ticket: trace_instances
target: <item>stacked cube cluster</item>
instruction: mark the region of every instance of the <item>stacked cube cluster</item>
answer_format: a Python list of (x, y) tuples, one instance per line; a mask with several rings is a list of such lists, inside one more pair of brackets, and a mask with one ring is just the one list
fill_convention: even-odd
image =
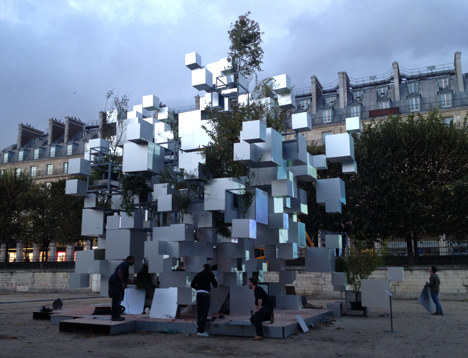
[[(326, 139), (326, 154), (313, 156), (308, 153), (306, 139), (301, 132), (312, 130), (310, 116), (307, 112), (293, 113), (291, 126), (295, 134), (287, 139), (280, 133), (269, 127), (263, 119), (243, 122), (239, 142), (234, 144), (234, 160), (244, 163), (250, 168), (248, 178), (216, 178), (206, 181), (203, 169), (205, 160), (200, 150), (211, 141), (202, 126), (209, 128), (209, 122), (203, 118), (203, 111), (209, 106), (228, 111), (233, 97), (239, 103), (246, 103), (252, 100), (248, 90), (248, 80), (240, 74), (231, 72), (226, 58), (202, 67), (200, 55), (194, 52), (186, 55), (185, 62), (192, 74), (192, 86), (202, 92), (199, 110), (178, 113), (180, 147), (175, 146), (168, 119), (172, 112), (168, 107), (160, 108), (159, 99), (153, 95), (144, 96), (142, 104), (132, 107), (119, 134), (119, 144), (123, 150), (122, 170), (124, 174), (144, 177), (153, 190), (148, 205), (136, 208), (131, 217), (121, 211), (121, 190), (118, 182), (113, 181), (111, 173), (107, 173), (107, 182), (92, 181), (90, 173), (109, 152), (109, 143), (102, 139), (91, 140), (85, 157), (69, 162), (70, 174), (74, 174), (79, 178), (67, 181), (67, 194), (83, 196), (85, 201), (83, 212), (82, 235), (98, 237), (98, 250), (77, 252), (76, 272), (71, 279), (71, 287), (87, 286), (88, 274), (101, 274), (101, 294), (107, 294), (107, 280), (117, 265), (128, 255), (136, 256), (135, 273), (145, 261), (151, 273), (159, 274), (159, 290), (177, 288), (177, 304), (192, 304), (194, 299), (189, 283), (207, 261), (213, 265), (221, 287), (214, 291), (214, 305), (221, 304), (228, 295), (231, 313), (242, 313), (252, 305), (251, 295), (246, 287), (248, 277), (256, 272), (279, 271), (279, 282), (268, 284), (269, 294), (275, 297), (276, 308), (295, 309), (300, 308), (300, 297), (286, 295), (286, 285), (295, 284), (295, 272), (285, 270), (285, 261), (298, 258), (298, 249), (306, 248), (306, 271), (333, 272), (335, 249), (341, 247), (341, 237), (330, 239), (325, 248), (306, 247), (306, 226), (298, 220), (298, 215), (307, 214), (307, 193), (298, 187), (298, 181), (316, 182), (317, 202), (323, 204), (328, 213), (341, 212), (341, 205), (346, 203), (344, 183), (341, 179), (317, 179), (317, 170), (327, 170), (327, 162), (340, 162), (345, 173), (356, 173), (352, 134), (360, 130), (359, 117), (347, 120), (347, 133), (329, 135)], [(203, 194), (192, 200), (188, 209), (181, 215), (175, 199), (175, 189), (160, 180), (160, 173), (169, 166), (181, 173), (183, 177), (203, 190)], [(261, 99), (264, 105), (271, 106), (275, 103), (284, 108), (293, 108), (295, 104), (291, 81), (286, 74), (273, 77), (275, 98)], [(242, 211), (239, 199), (247, 189), (254, 197), (247, 209)], [(218, 229), (220, 216), (232, 234), (227, 237), (220, 234)], [(112, 200), (104, 209), (98, 198), (104, 192)], [(263, 249), (265, 258), (256, 258), (255, 249)], [(184, 263), (184, 270), (174, 270), (181, 257)]]

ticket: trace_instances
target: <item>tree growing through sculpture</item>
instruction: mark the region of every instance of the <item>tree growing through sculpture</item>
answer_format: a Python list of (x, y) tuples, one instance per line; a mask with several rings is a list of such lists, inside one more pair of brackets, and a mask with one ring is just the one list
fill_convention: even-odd
[[(213, 292), (214, 313), (229, 299), (228, 306), (232, 314), (249, 312), (254, 300), (246, 284), (249, 276), (258, 274), (261, 282), (265, 271), (279, 271), (279, 281), (268, 283), (269, 294), (276, 297), (276, 308), (297, 309), (301, 304), (301, 297), (286, 295), (285, 286), (295, 282), (295, 272), (285, 270), (286, 260), (298, 258), (298, 248), (306, 248), (306, 270), (320, 272), (334, 271), (334, 247), (341, 245), (340, 240), (331, 240), (328, 248), (306, 247), (305, 225), (297, 220), (298, 215), (307, 213), (307, 193), (298, 187), (298, 181), (315, 182), (317, 190), (317, 201), (325, 206), (327, 212), (340, 212), (345, 200), (344, 182), (338, 178), (317, 180), (317, 170), (327, 170), (327, 161), (342, 163), (343, 172), (352, 173), (356, 171), (352, 133), (360, 130), (359, 118), (347, 120), (348, 133), (327, 136), (326, 155), (310, 156), (302, 132), (312, 130), (309, 112), (294, 113), (290, 116), (289, 133), (283, 133), (286, 127), (279, 113), (296, 108), (292, 82), (285, 73), (259, 83), (256, 90), (250, 93), (245, 63), (255, 69), (260, 63), (237, 61), (235, 55), (203, 66), (200, 54), (193, 52), (185, 55), (185, 65), (191, 72), (192, 86), (201, 92), (200, 109), (175, 114), (169, 107), (161, 107), (158, 96), (148, 94), (127, 115), (118, 144), (122, 149), (122, 163), (114, 163), (109, 153), (109, 142), (101, 138), (90, 141), (88, 150), (83, 158), (70, 161), (69, 173), (82, 177), (67, 181), (67, 194), (84, 196), (82, 236), (98, 236), (98, 250), (78, 252), (75, 274), (71, 276), (71, 286), (88, 286), (90, 273), (101, 273), (101, 293), (107, 293), (107, 279), (120, 261), (128, 255), (136, 256), (135, 272), (139, 271), (142, 264), (147, 263), (149, 273), (158, 274), (160, 284), (154, 299), (167, 295), (175, 298), (178, 304), (192, 304), (194, 299), (189, 283), (205, 263), (210, 262), (214, 267), (220, 287)], [(120, 169), (125, 177), (138, 177), (152, 189), (152, 195), (146, 199), (136, 195), (132, 201), (135, 210), (129, 213), (122, 210), (122, 184), (111, 176)], [(258, 247), (265, 251), (265, 259), (257, 259), (254, 252)], [(102, 179), (90, 181), (90, 173), (100, 171)], [(184, 261), (185, 271), (175, 271), (175, 264)], [(178, 125), (176, 138), (174, 134), (174, 122)], [(234, 118), (235, 122), (229, 127), (226, 122)], [(253, 38), (254, 44), (259, 44), (258, 38)], [(104, 208), (99, 202), (109, 203)]]

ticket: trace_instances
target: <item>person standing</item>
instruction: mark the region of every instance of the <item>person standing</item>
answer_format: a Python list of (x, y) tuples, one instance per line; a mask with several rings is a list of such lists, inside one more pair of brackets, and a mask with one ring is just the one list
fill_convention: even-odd
[(210, 306), (210, 296), (211, 286), (215, 287), (219, 286), (209, 264), (205, 264), (202, 271), (197, 274), (194, 278), (191, 283), (191, 287), (196, 290), (197, 308), (197, 335), (206, 337), (210, 335), (205, 331), (205, 327)]
[(433, 301), (436, 306), (436, 312), (432, 314), (434, 315), (443, 315), (443, 313), (441, 305), (439, 301), (440, 284), (440, 280), (438, 275), (436, 274), (437, 270), (436, 266), (432, 266), (429, 270), (430, 274), (430, 277), (429, 282), (426, 282), (426, 287), (429, 287), (431, 297)]
[(263, 339), (263, 329), (262, 322), (270, 319), (272, 324), (274, 322), (273, 305), (267, 293), (258, 285), (258, 279), (252, 276), (249, 280), (249, 288), (254, 290), (255, 302), (255, 308), (252, 314), (250, 319), (251, 323), (255, 326), (256, 331), (256, 335), (253, 340), (259, 340)]
[(132, 256), (128, 256), (125, 261), (121, 263), (115, 268), (114, 272), (110, 277), (108, 282), (109, 290), (109, 297), (112, 298), (112, 307), (111, 309), (112, 321), (122, 321), (126, 318), (120, 316), (121, 312), (120, 305), (124, 297), (124, 293), (128, 283), (132, 283), (129, 279), (129, 267), (134, 265), (135, 258)]

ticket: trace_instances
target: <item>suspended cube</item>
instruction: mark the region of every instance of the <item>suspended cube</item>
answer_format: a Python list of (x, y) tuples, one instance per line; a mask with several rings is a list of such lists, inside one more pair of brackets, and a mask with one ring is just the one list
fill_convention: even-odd
[(318, 247), (306, 247), (305, 266), (306, 272), (323, 272), (327, 273), (330, 272), (334, 272), (335, 265), (335, 261), (334, 250), (326, 248)]
[(350, 134), (346, 133), (339, 134), (334, 134), (326, 136), (325, 141), (325, 154), (328, 161), (333, 162), (340, 162), (354, 160), (354, 139)]
[(342, 236), (337, 234), (329, 234), (325, 235), (325, 247), (331, 249), (341, 249), (342, 247)]
[(66, 182), (65, 193), (66, 195), (81, 196), (86, 196), (86, 195), (88, 188), (87, 181), (76, 179), (67, 179)]
[(158, 97), (152, 94), (148, 95), (143, 96), (143, 101), (142, 105), (143, 109), (150, 111), (160, 110), (159, 109), (159, 107), (160, 101)]
[(68, 169), (68, 174), (71, 175), (81, 175), (86, 176), (90, 175), (91, 169), (90, 161), (82, 158), (72, 158), (69, 160)]
[(278, 94), (277, 101), (278, 99), (278, 105), (283, 109), (291, 109), (296, 107), (295, 104), (295, 96), (293, 92), (289, 92), (291, 93), (282, 94)]
[(105, 255), (106, 259), (124, 259), (128, 256), (143, 257), (144, 251), (144, 243), (146, 240), (146, 232), (124, 229), (116, 230), (109, 231), (106, 235), (106, 251)]
[(297, 113), (293, 113), (292, 116), (292, 129), (299, 132), (308, 131), (312, 130), (312, 121), (310, 113), (306, 111), (306, 112)]
[(266, 141), (266, 130), (267, 130), (265, 122), (260, 120), (255, 120), (253, 121), (244, 121), (242, 124), (242, 128), (241, 135), (240, 139), (248, 143), (260, 143)]
[(273, 89), (276, 93), (281, 94), (286, 94), (291, 92), (292, 88), (292, 84), (290, 79), (288, 75), (286, 74), (282, 74), (273, 77), (274, 82), (273, 87)]
[(153, 125), (142, 119), (138, 119), (133, 123), (127, 125), (127, 140), (134, 143), (145, 144), (148, 142), (153, 142), (154, 136), (154, 130)]
[(157, 144), (153, 143), (138, 144), (130, 142), (126, 142), (124, 145), (124, 152), (122, 170), (127, 173), (138, 172), (149, 172), (158, 173), (164, 168), (164, 161), (165, 149)]
[(198, 90), (201, 91), (211, 91), (211, 90), (213, 86), (213, 78), (212, 73), (205, 68), (200, 68), (198, 69), (192, 70), (192, 86)]
[(283, 157), (287, 162), (288, 166), (301, 165), (307, 164), (308, 159), (307, 156), (308, 156), (306, 138), (302, 134), (298, 134), (294, 140), (287, 141), (283, 142)]
[(318, 170), (324, 170), (328, 169), (327, 164), (327, 157), (324, 155), (313, 155), (312, 158), (312, 166), (316, 168)]
[(346, 131), (351, 134), (352, 133), (360, 133), (362, 130), (362, 126), (361, 122), (360, 117), (356, 116), (358, 117), (352, 117), (346, 118)]
[(343, 181), (339, 178), (332, 178), (328, 179), (321, 179), (317, 180), (316, 191), (316, 202), (320, 204), (325, 204), (325, 208), (326, 212), (331, 213), (336, 213), (341, 212), (341, 204), (346, 204), (345, 191), (345, 186)]
[(192, 70), (198, 69), (202, 67), (201, 62), (201, 56), (196, 52), (192, 52), (185, 55), (185, 66)]
[(256, 239), (257, 233), (257, 224), (255, 220), (249, 219), (233, 219), (232, 222), (232, 237), (239, 238), (245, 238)]
[(277, 247), (277, 253), (276, 257), (279, 259), (294, 259), (298, 258), (298, 253), (297, 249), (298, 247), (297, 243), (286, 243), (282, 244), (278, 244)]
[(83, 209), (82, 214), (82, 223), (81, 236), (98, 236), (104, 234), (104, 212), (99, 210), (87, 209)]

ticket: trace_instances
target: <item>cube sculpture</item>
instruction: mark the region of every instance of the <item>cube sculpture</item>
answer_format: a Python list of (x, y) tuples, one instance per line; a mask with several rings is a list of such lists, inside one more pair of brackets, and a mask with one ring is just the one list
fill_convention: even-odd
[[(170, 120), (175, 114), (167, 107), (160, 108), (161, 101), (153, 94), (143, 96), (141, 104), (135, 104), (118, 130), (119, 145), (123, 155), (121, 168), (124, 174), (143, 177), (152, 188), (150, 199), (128, 215), (121, 212), (122, 190), (102, 189), (100, 194), (96, 192), (90, 175), (97, 160), (110, 154), (109, 142), (102, 139), (91, 139), (84, 159), (69, 162), (71, 172), (84, 178), (67, 182), (67, 194), (85, 196), (81, 235), (98, 237), (99, 250), (77, 254), (76, 272), (71, 279), (74, 287), (85, 286), (90, 273), (101, 273), (101, 294), (106, 294), (108, 279), (119, 263), (129, 255), (136, 256), (134, 271), (138, 272), (144, 259), (148, 264), (148, 271), (159, 275), (161, 287), (156, 290), (150, 316), (157, 318), (175, 317), (178, 304), (189, 305), (194, 302), (194, 293), (190, 287), (190, 281), (206, 262), (217, 266), (216, 277), (223, 286), (216, 304), (220, 307), (228, 298), (231, 314), (248, 315), (254, 304), (253, 293), (246, 285), (249, 276), (257, 271), (261, 279), (265, 270), (279, 271), (279, 282), (268, 284), (269, 294), (275, 296), (277, 307), (297, 309), (302, 305), (299, 296), (287, 296), (285, 286), (296, 282), (295, 272), (286, 271), (286, 260), (298, 258), (298, 248), (306, 249), (306, 270), (316, 272), (334, 272), (335, 249), (341, 245), (339, 238), (328, 237), (327, 248), (306, 248), (305, 224), (298, 222), (297, 215), (307, 214), (307, 196), (305, 191), (298, 188), (298, 181), (316, 181), (317, 202), (324, 204), (327, 212), (340, 212), (345, 201), (344, 182), (337, 178), (317, 180), (317, 170), (327, 170), (327, 161), (342, 163), (343, 172), (356, 172), (352, 137), (348, 133), (327, 136), (326, 155), (312, 156), (308, 153), (306, 139), (299, 132), (311, 129), (311, 116), (306, 112), (293, 114), (291, 123), (296, 135), (284, 136), (266, 124), (267, 114), (257, 120), (243, 122), (238, 143), (234, 143), (234, 160), (244, 163), (249, 169), (248, 177), (232, 178), (212, 178), (206, 175), (205, 159), (201, 151), (212, 141), (205, 129), (212, 130), (203, 113), (207, 105), (228, 111), (234, 97), (239, 104), (254, 101), (248, 92), (248, 78), (233, 72), (225, 58), (202, 67), (200, 54), (193, 52), (185, 56), (185, 65), (191, 72), (192, 86), (201, 92), (200, 109), (178, 113), (178, 137), (175, 143)], [(269, 111), (274, 111), (276, 106), (291, 108), (295, 106), (293, 87), (289, 77), (285, 74), (274, 77), (274, 96), (255, 100)], [(165, 183), (162, 174), (167, 167), (177, 174), (177, 182)], [(181, 190), (191, 194), (192, 201), (186, 205), (176, 201)], [(252, 193), (252, 200), (246, 204), (239, 201), (246, 189)], [(100, 208), (99, 195), (108, 195), (111, 204)], [(265, 258), (257, 259), (254, 252), (257, 247), (264, 248)], [(354, 134), (358, 125), (350, 118), (347, 131)], [(336, 287), (345, 285), (341, 276), (332, 278)], [(173, 271), (180, 262), (184, 263), (184, 271)]]
[(299, 113), (293, 113), (292, 116), (292, 129), (297, 131), (299, 132), (312, 130), (312, 121), (311, 116), (309, 112), (303, 112)]

